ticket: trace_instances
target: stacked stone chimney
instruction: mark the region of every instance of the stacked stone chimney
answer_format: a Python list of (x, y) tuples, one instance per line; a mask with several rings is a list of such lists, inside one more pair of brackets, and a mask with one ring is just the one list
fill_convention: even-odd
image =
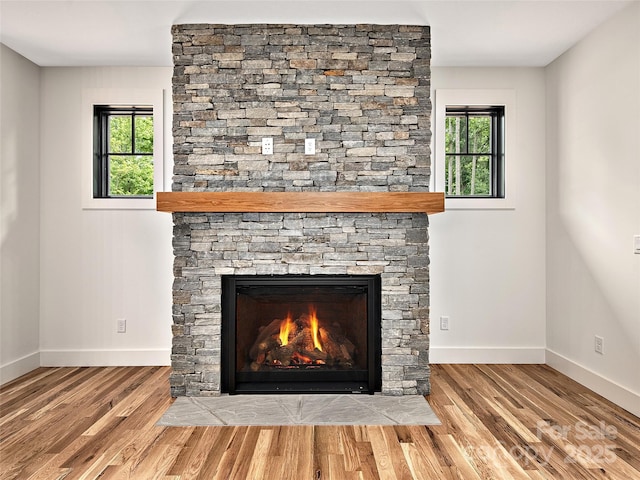
[[(430, 170), (430, 27), (387, 25), (179, 25), (173, 27), (174, 173), (173, 191), (428, 191)], [(379, 274), (382, 278), (382, 394), (425, 394), (429, 392), (428, 335), (429, 322), (428, 221), (426, 214), (356, 213), (174, 213), (174, 238), (173, 337), (171, 389), (173, 395), (220, 395), (220, 275), (353, 274)], [(273, 138), (274, 154), (261, 155), (262, 138)], [(304, 146), (306, 138), (316, 139), (316, 154), (306, 156)]]

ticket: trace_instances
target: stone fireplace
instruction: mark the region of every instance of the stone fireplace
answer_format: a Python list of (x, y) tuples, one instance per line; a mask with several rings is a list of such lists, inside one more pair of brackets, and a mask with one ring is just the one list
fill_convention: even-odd
[[(301, 195), (338, 192), (371, 195), (376, 208), (344, 208), (327, 200), (326, 209), (309, 209), (305, 197), (296, 196), (287, 206), (255, 209), (249, 201), (244, 209), (173, 208), (174, 238), (173, 333), (171, 395), (207, 396), (220, 394), (228, 388), (224, 373), (227, 333), (223, 324), (223, 278), (259, 278), (372, 276), (380, 279), (378, 348), (373, 368), (379, 369), (378, 390), (387, 395), (425, 394), (429, 392), (428, 335), (429, 323), (428, 216), (414, 209), (403, 210), (395, 204), (398, 197), (377, 195), (428, 191), (430, 168), (430, 45), (428, 26), (378, 25), (178, 25), (173, 27), (174, 171), (173, 192), (297, 192)], [(273, 154), (262, 155), (262, 138), (273, 138)], [(305, 155), (305, 139), (315, 138), (316, 152)]]

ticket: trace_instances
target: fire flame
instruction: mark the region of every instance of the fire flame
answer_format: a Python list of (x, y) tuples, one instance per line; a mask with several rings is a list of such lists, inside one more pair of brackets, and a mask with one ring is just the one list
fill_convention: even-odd
[(310, 318), (310, 322), (314, 347), (320, 351), (323, 351), (322, 346), (319, 339), (318, 330), (318, 320), (315, 307), (310, 306), (309, 312)]
[(293, 323), (291, 319), (291, 315), (292, 314), (288, 313), (286, 319), (281, 322), (280, 327), (279, 336), (280, 342), (283, 346), (288, 344), (289, 335), (293, 327)]
[[(322, 345), (320, 340), (319, 327), (319, 323), (315, 307), (311, 306), (309, 308), (309, 321), (314, 348), (320, 351), (323, 351)], [(280, 345), (284, 346), (289, 344), (289, 337), (295, 328), (295, 324), (292, 320), (291, 313), (288, 313), (286, 318), (281, 321), (278, 336), (280, 341)]]
[(292, 356), (292, 361), (293, 359), (294, 363), (301, 364), (312, 364), (313, 360), (309, 357), (305, 356), (298, 352), (294, 352)]

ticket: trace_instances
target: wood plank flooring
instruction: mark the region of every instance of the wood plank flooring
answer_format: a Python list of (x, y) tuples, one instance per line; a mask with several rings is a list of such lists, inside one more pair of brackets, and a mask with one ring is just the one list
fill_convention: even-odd
[(443, 425), (433, 426), (174, 427), (155, 427), (156, 422), (172, 402), (168, 386), (169, 367), (40, 368), (0, 389), (0, 479), (276, 479), (307, 480), (432, 479), (640, 479), (640, 419), (548, 367), (539, 365), (432, 365), (432, 394), (427, 398)]

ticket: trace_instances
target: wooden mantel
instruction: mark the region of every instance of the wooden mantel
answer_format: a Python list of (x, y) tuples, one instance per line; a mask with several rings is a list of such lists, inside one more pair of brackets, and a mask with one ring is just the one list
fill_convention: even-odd
[(444, 211), (444, 192), (439, 192), (157, 192), (157, 210), (164, 212), (232, 212), (327, 213), (345, 212), (358, 213), (372, 212), (381, 213), (407, 213), (416, 212), (432, 214)]

